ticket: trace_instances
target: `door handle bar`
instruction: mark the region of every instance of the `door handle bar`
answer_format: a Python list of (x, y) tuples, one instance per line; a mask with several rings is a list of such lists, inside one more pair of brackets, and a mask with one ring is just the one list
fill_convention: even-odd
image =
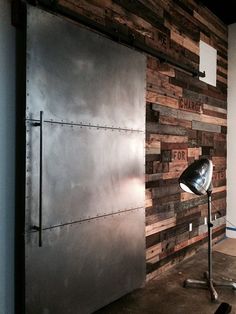
[(38, 204), (39, 208), (38, 213), (38, 217), (39, 225), (37, 226), (33, 226), (32, 229), (38, 231), (39, 235), (38, 240), (38, 246), (41, 247), (42, 247), (42, 192), (43, 170), (42, 172), (43, 166), (43, 111), (40, 111), (40, 121), (39, 123), (35, 123), (32, 125), (36, 126), (40, 126), (40, 141), (39, 146), (40, 144), (39, 155), (39, 202)]
[(40, 111), (40, 151), (39, 174), (39, 247), (43, 246), (42, 245), (42, 183), (43, 175), (42, 171), (43, 167), (43, 111)]

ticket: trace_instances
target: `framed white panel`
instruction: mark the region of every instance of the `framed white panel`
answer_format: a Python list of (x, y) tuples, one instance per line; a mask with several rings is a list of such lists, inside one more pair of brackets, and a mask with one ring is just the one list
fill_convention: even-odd
[(204, 42), (200, 40), (200, 62), (199, 69), (201, 72), (205, 72), (205, 77), (200, 77), (200, 80), (206, 83), (211, 85), (216, 86), (216, 81), (217, 61), (217, 50)]

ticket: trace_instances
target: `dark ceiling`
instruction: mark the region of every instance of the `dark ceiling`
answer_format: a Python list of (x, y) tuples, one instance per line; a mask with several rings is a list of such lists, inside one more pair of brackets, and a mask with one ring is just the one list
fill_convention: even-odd
[(234, 0), (200, 0), (201, 3), (206, 6), (217, 16), (226, 24), (228, 25), (236, 22), (236, 1)]

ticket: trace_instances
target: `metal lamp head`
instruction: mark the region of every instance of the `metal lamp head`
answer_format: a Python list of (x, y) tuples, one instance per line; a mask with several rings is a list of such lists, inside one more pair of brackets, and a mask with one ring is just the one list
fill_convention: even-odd
[(179, 179), (179, 182), (180, 186), (184, 191), (195, 194), (200, 195), (206, 194), (211, 185), (213, 170), (213, 165), (211, 160), (205, 159), (201, 159), (194, 162), (186, 169), (184, 171), (181, 175)]

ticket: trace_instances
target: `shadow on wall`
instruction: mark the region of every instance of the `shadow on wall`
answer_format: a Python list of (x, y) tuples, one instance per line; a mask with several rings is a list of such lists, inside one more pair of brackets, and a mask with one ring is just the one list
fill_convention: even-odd
[(14, 313), (14, 226), (14, 202), (15, 185), (14, 181), (15, 173), (15, 100), (15, 30), (11, 23), (11, 12), (10, 1), (4, 0), (0, 0), (0, 18), (1, 22), (0, 35), (0, 86), (0, 141), (1, 145), (0, 164), (0, 253), (0, 312), (10, 314)]

